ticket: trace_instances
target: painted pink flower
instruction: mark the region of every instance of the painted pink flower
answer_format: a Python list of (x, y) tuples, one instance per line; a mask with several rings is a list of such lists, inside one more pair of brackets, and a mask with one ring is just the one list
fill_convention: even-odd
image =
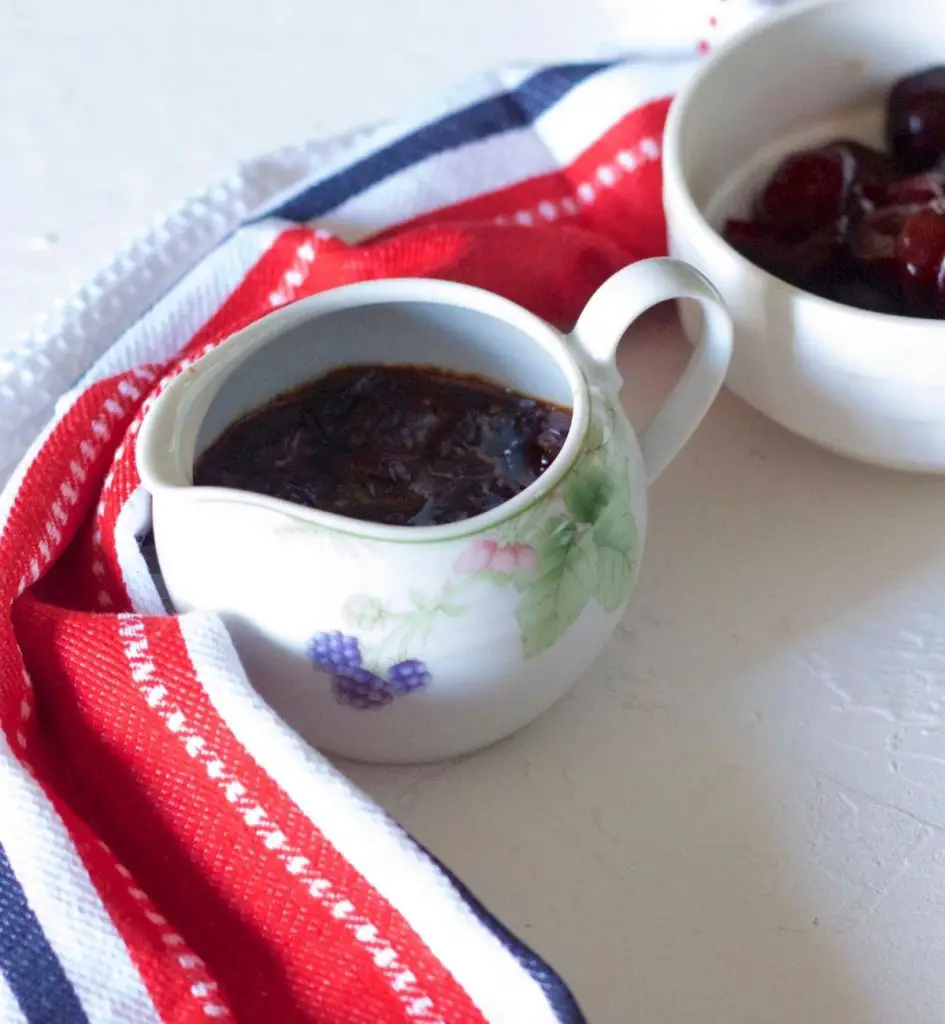
[(471, 542), (460, 555), (455, 564), (456, 571), (470, 574), (478, 572), (488, 567), (496, 552), (498, 544), (493, 540), (479, 538)]
[(517, 564), (519, 569), (526, 572), (536, 572), (538, 569), (538, 558), (534, 548), (527, 544), (513, 545), (512, 549), (515, 553)]
[(516, 551), (513, 546), (504, 546), (497, 549), (493, 555), (489, 564), (489, 568), (497, 573), (505, 575), (515, 572), (518, 568), (518, 561)]

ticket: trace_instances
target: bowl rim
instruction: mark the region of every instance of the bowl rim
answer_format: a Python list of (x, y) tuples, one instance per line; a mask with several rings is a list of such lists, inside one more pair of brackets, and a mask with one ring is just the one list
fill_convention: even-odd
[[(664, 195), (673, 192), (673, 201), (681, 205), (692, 224), (709, 244), (736, 262), (743, 272), (755, 274), (779, 287), (794, 299), (815, 308), (820, 307), (834, 315), (844, 315), (909, 330), (914, 336), (945, 331), (945, 319), (923, 318), (863, 309), (815, 294), (780, 278), (749, 260), (729, 244), (696, 203), (688, 184), (681, 156), (685, 122), (691, 103), (705, 80), (717, 72), (735, 52), (759, 37), (778, 32), (784, 24), (830, 7), (845, 7), (862, 12), (864, 0), (804, 0), (785, 9), (761, 17), (734, 33), (713, 51), (678, 92), (671, 103), (664, 131), (663, 161)], [(874, 7), (886, 7), (886, 0), (872, 0)]]

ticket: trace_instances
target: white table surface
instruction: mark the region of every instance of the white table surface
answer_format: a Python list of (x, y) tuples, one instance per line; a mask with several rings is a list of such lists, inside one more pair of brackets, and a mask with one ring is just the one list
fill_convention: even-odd
[[(520, 735), (480, 755), (442, 766), (393, 769), (347, 766), (346, 771), (462, 876), (498, 914), (565, 974), (594, 1024), (941, 1024), (945, 1009), (945, 481), (890, 474), (842, 461), (793, 438), (725, 394), (688, 448), (653, 489), (650, 533), (638, 594), (612, 645), (568, 699)], [(145, 224), (240, 158), (291, 140), (381, 118), (423, 94), (498, 60), (579, 57), (614, 41), (613, 0), (478, 0), (477, 5), (433, 0), (364, 0), (360, 2), (169, 0), (153, 5), (104, 0), (0, 0), (0, 347), (8, 345), (72, 282), (84, 279)], [(643, 423), (687, 356), (677, 328), (665, 313), (640, 326), (622, 348), (628, 408)]]

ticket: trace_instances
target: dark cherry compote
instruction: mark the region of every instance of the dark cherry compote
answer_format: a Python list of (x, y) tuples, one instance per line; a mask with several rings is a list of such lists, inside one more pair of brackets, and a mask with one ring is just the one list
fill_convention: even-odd
[(534, 483), (560, 453), (571, 425), (571, 410), (502, 387), (482, 377), (453, 374), (429, 367), (372, 365), (341, 368), (272, 400), (227, 428), (195, 462), (194, 481), (196, 485), (228, 487), (257, 493), (361, 520), (397, 526), (428, 526), (460, 521), (495, 508)]

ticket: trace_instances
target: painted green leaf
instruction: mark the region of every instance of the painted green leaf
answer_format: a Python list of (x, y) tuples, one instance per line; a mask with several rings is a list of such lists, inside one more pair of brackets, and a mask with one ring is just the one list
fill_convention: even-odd
[(598, 389), (594, 388), (592, 392), (592, 416), (588, 431), (586, 449), (589, 453), (599, 450), (609, 443), (613, 436), (617, 424), (615, 408), (608, 398)]
[(509, 573), (501, 573), (490, 570), (483, 570), (477, 577), (499, 587), (514, 587), (521, 591), (531, 585), (536, 579), (536, 572), (518, 569)]
[(597, 548), (597, 599), (606, 612), (615, 611), (629, 596), (634, 572), (639, 558), (639, 540), (635, 520), (628, 508), (621, 503), (614, 502), (606, 509), (594, 529), (594, 538)]
[(542, 535), (547, 523), (551, 498), (546, 498), (537, 502), (518, 516), (511, 518), (499, 527), (497, 533), (501, 544), (517, 544), (521, 543), (534, 544), (537, 536)]
[(446, 602), (439, 605), (438, 609), (448, 616), (455, 617), (460, 617), (464, 615), (468, 609), (466, 605), (454, 602)]
[(591, 531), (580, 532), (572, 522), (558, 518), (549, 522), (547, 531), (539, 549), (539, 576), (524, 593), (517, 613), (525, 657), (534, 657), (557, 642), (576, 620), (592, 595), (597, 581), (596, 549)]
[(513, 580), (510, 574), (500, 573), (490, 569), (480, 570), (480, 572), (477, 577), (496, 586), (504, 587), (513, 585)]
[(585, 449), (588, 454), (593, 453), (600, 450), (604, 445), (604, 428), (603, 423), (600, 418), (594, 416), (589, 423)]
[(510, 580), (517, 590), (524, 591), (536, 581), (538, 574), (537, 570), (524, 570), (520, 569), (509, 575)]
[(614, 442), (607, 446), (603, 453), (606, 455), (608, 472), (613, 485), (613, 500), (618, 501), (617, 495), (622, 496), (618, 499), (625, 504), (629, 503), (630, 487), (629, 467), (624, 447), (618, 443)]
[(597, 453), (583, 457), (569, 476), (564, 487), (564, 500), (569, 513), (578, 522), (591, 524), (595, 523), (613, 496), (614, 488), (614, 479), (608, 471), (608, 465), (603, 453)]

